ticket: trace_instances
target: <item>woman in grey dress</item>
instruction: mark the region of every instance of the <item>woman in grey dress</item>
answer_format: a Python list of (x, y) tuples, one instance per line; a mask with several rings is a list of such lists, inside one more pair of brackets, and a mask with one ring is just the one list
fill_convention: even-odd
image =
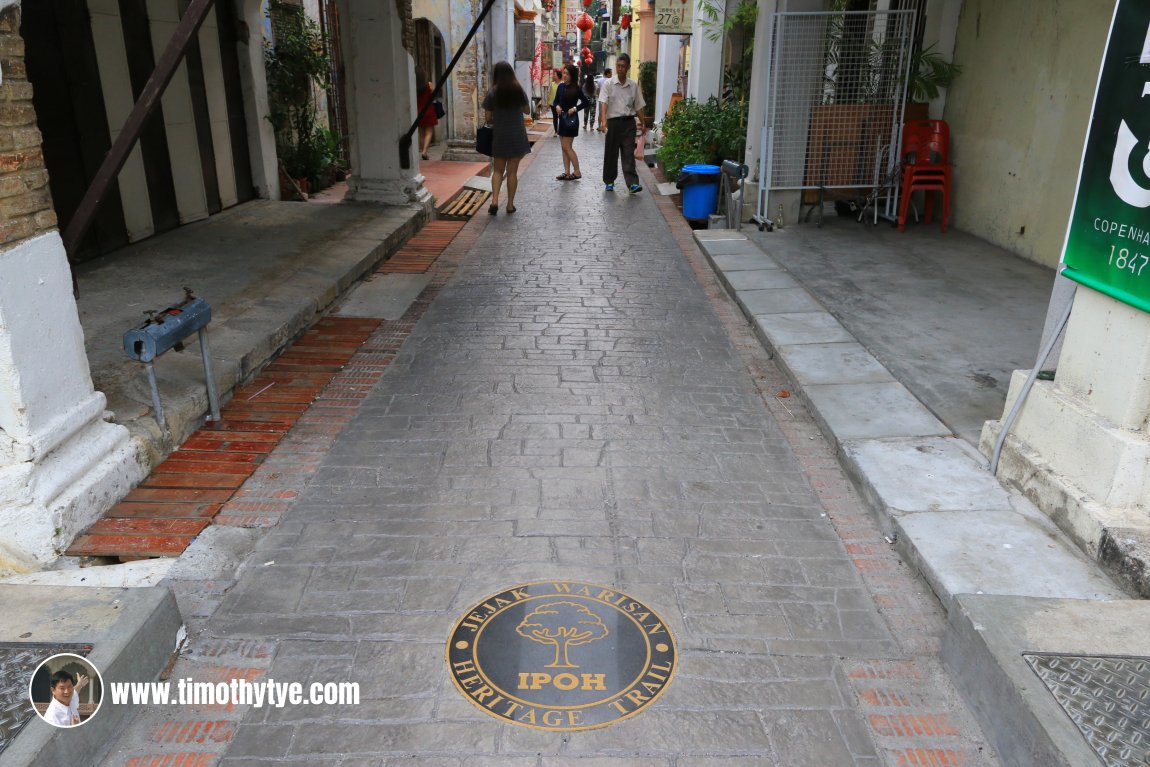
[(512, 66), (503, 60), (495, 65), (492, 78), (493, 86), (482, 102), (486, 121), (493, 128), (492, 145), (493, 166), (492, 181), (492, 195), (488, 213), (495, 216), (498, 212), (500, 188), (505, 174), (507, 181), (507, 199), (506, 212), (510, 214), (516, 211), (514, 203), (517, 186), (517, 170), (521, 158), (531, 152), (523, 116), (530, 113), (530, 105), (526, 94), (518, 82)]

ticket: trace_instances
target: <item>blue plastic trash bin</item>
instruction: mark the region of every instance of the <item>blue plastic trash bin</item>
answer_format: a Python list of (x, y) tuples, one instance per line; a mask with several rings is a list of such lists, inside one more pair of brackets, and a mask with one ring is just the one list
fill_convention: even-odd
[(693, 164), (683, 166), (680, 179), (683, 202), (683, 216), (688, 219), (706, 219), (716, 211), (720, 177), (720, 167), (714, 165)]

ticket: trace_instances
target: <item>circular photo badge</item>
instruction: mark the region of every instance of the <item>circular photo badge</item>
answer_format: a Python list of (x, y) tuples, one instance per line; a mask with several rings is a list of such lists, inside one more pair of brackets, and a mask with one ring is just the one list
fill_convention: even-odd
[(557, 581), (520, 585), (496, 594), (470, 609), (455, 626), (447, 646), (447, 661), (455, 685), (471, 702), (492, 716), (519, 725), (540, 729), (569, 731), (602, 727), (638, 714), (656, 701), (672, 680), (676, 666), (675, 642), (664, 621), (653, 610), (631, 596), (614, 589), (581, 582)]
[(34, 672), (29, 682), (29, 698), (38, 715), (49, 724), (56, 727), (75, 727), (87, 723), (98, 711), (102, 702), (102, 679), (98, 670), (87, 658), (71, 653), (63, 653), (52, 656), (41, 662)]

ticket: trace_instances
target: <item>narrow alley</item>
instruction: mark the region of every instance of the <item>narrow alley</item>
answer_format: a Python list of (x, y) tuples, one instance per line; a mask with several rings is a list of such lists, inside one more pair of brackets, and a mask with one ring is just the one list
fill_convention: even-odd
[[(817, 428), (722, 289), (668, 199), (653, 196), (654, 178), (642, 168), (646, 192), (605, 192), (599, 180), (603, 139), (593, 132), (575, 140), (583, 162), (583, 181), (555, 182), (561, 151), (554, 138), (538, 145), (522, 173), (516, 212), (469, 222), (478, 238), (278, 523), (264, 531), (234, 578), (176, 586), (191, 636), (169, 679), (359, 683), (358, 705), (143, 708), (104, 762), (105, 767), (188, 764), (228, 767), (304, 763), (334, 767), (607, 767), (998, 765), (937, 659), (945, 618), (932, 594), (884, 541)], [(613, 624), (607, 641), (569, 640), (570, 659), (506, 632), (488, 654), (482, 689), (469, 680), (467, 663), (445, 657), (453, 629), (492, 597), (530, 585), (593, 584), (656, 614), (671, 637), (639, 673), (674, 667), (660, 682), (628, 698), (631, 682), (607, 690), (621, 716), (614, 722), (545, 718), (541, 712), (579, 709), (559, 695), (548, 704), (498, 707), (489, 699), (500, 678), (552, 682), (578, 675), (612, 682), (640, 640)], [(290, 468), (291, 456), (272, 453), (268, 461)]]

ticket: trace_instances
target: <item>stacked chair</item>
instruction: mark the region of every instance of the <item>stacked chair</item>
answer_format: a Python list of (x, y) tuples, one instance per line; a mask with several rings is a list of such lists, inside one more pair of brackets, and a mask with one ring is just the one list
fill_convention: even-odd
[(949, 129), (947, 123), (941, 120), (913, 120), (904, 124), (901, 158), (902, 162), (901, 188), (898, 218), (898, 230), (904, 231), (912, 193), (917, 190), (926, 192), (924, 221), (929, 224), (932, 219), (932, 203), (931, 194), (941, 192), (941, 231), (945, 233), (949, 222), (950, 210), (952, 168), (949, 162)]

